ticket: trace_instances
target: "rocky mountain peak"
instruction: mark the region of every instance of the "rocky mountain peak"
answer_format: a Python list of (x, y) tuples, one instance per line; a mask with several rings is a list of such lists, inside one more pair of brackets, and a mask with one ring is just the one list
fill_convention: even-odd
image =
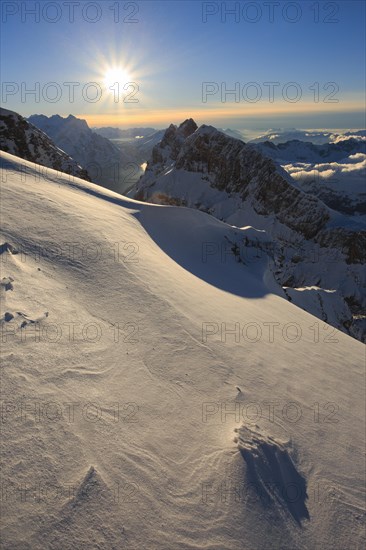
[(186, 138), (187, 137), (196, 131), (198, 127), (195, 121), (191, 118), (188, 119), (187, 119), (182, 123), (181, 123), (178, 129), (178, 132)]
[[(251, 146), (238, 139), (229, 136), (212, 126), (204, 125), (197, 129), (193, 119), (187, 119), (178, 128), (173, 124), (167, 129), (161, 142), (155, 146), (145, 174), (139, 182), (136, 196), (149, 200), (151, 194), (165, 192), (170, 180), (164, 177), (165, 171), (172, 168), (175, 180), (174, 195), (170, 199), (181, 199), (185, 192), (185, 183), (174, 171), (184, 172), (198, 178), (203, 194), (211, 193), (212, 188), (231, 196), (236, 196), (239, 201), (249, 201), (257, 213), (264, 216), (275, 215), (279, 222), (300, 233), (307, 238), (312, 238), (325, 226), (329, 218), (329, 211), (323, 203), (311, 195), (307, 195), (297, 188), (292, 179), (276, 162), (268, 158)], [(179, 179), (182, 183), (179, 190)]]
[(86, 169), (82, 168), (75, 159), (70, 156), (63, 150), (57, 147), (49, 136), (17, 113), (1, 108), (0, 111), (0, 149), (19, 157), (32, 162), (85, 179), (90, 181), (90, 177)]
[(161, 141), (153, 148), (151, 161), (148, 165), (148, 171), (152, 164), (157, 165), (162, 165), (168, 161), (168, 159), (175, 160), (186, 138), (188, 137), (197, 130), (197, 125), (192, 118), (186, 120), (177, 127), (176, 125), (172, 124), (167, 128)]
[[(356, 222), (350, 225), (350, 221), (327, 206), (316, 196), (302, 191), (293, 178), (273, 159), (266, 155), (254, 144), (245, 144), (242, 140), (231, 137), (211, 126), (204, 125), (192, 132), (185, 138), (176, 126), (170, 125), (161, 142), (155, 146), (145, 174), (136, 185), (130, 196), (139, 200), (160, 204), (179, 205), (202, 210), (236, 227), (252, 226), (267, 233), (269, 238), (285, 251), (300, 246), (309, 251), (292, 262), (283, 262), (282, 251), (276, 258), (279, 267), (276, 276), (281, 285), (294, 289), (313, 286), (325, 289), (343, 288), (342, 310), (350, 312), (344, 304), (344, 300), (349, 300), (352, 315), (357, 316), (363, 304), (359, 282), (359, 271), (365, 259), (365, 244), (366, 234)], [(320, 274), (308, 257), (314, 258), (314, 254), (339, 257), (339, 276), (325, 271)], [(303, 294), (294, 291), (293, 302), (303, 304)], [(347, 319), (347, 330), (352, 325), (353, 334), (357, 334), (355, 319)], [(339, 321), (335, 325), (344, 329), (344, 315), (339, 314)], [(323, 300), (322, 294), (316, 291), (316, 299)], [(322, 317), (327, 320), (332, 316), (328, 313)], [(346, 286), (340, 281), (349, 278)]]

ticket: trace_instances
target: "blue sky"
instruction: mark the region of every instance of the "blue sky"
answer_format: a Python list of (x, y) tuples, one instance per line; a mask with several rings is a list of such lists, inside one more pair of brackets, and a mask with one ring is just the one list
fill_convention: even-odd
[[(360, 128), (364, 126), (363, 97), (365, 82), (365, 3), (361, 1), (246, 2), (154, 1), (118, 2), (110, 0), (96, 2), (34, 1), (2, 1), (1, 73), (3, 106), (27, 116), (34, 113), (74, 115), (86, 118), (90, 125), (136, 126), (149, 125), (162, 128), (171, 122), (177, 123), (191, 115), (199, 122), (239, 128), (285, 126), (316, 128)], [(105, 81), (106, 73), (114, 81), (118, 75), (119, 89), (109, 90)], [(67, 82), (74, 82), (74, 102)], [(269, 82), (275, 82), (271, 102)], [(36, 95), (26, 94), (29, 89), (37, 89)], [(236, 94), (224, 93), (236, 88)], [(225, 13), (234, 9), (236, 14)]]

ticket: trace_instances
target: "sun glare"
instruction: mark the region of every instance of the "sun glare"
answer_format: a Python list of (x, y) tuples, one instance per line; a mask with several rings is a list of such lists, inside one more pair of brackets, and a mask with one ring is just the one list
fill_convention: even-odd
[(126, 69), (122, 67), (114, 67), (109, 69), (105, 72), (104, 79), (104, 84), (107, 89), (117, 83), (122, 87), (127, 83), (132, 81), (131, 77)]

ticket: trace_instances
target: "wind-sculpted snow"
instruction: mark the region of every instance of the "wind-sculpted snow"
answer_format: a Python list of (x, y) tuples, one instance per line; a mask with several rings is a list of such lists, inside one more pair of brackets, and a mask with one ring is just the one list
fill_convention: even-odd
[(115, 516), (114, 506), (117, 496), (105, 482), (99, 472), (91, 465), (83, 479), (78, 480), (72, 488), (73, 493), (70, 499), (60, 510), (58, 518), (46, 526), (41, 527), (37, 536), (31, 539), (31, 548), (36, 548), (42, 543), (53, 548), (63, 548), (68, 550), (94, 548), (105, 548), (112, 549), (127, 545), (127, 541), (124, 530), (124, 517), (114, 518), (115, 526), (113, 530), (107, 527), (110, 523), (111, 517)]
[(255, 491), (259, 493), (262, 503), (273, 507), (278, 503), (287, 509), (296, 521), (300, 523), (304, 519), (310, 519), (306, 504), (308, 497), (305, 478), (297, 470), (285, 445), (277, 441), (273, 438), (243, 425), (242, 427), (236, 430), (238, 435), (236, 439), (239, 449), (247, 465), (247, 475), (250, 483)]
[[(330, 327), (288, 301), (268, 266), (274, 261), (269, 233), (250, 227), (236, 228), (196, 209), (152, 205), (135, 201), (83, 180), (49, 169), (36, 186), (31, 184), (40, 167), (2, 152), (2, 224), (0, 244), (2, 270), (1, 333), (2, 344), (1, 405), (2, 458), (1, 539), (4, 548), (85, 550), (150, 549), (179, 550), (208, 548), (229, 550), (285, 548), (295, 550), (362, 548), (364, 544), (364, 347), (352, 337)], [(250, 431), (243, 435), (254, 462), (258, 493), (232, 434), (244, 424)], [(266, 480), (284, 483), (288, 492), (277, 486), (265, 495)], [(297, 503), (288, 482), (305, 489)]]

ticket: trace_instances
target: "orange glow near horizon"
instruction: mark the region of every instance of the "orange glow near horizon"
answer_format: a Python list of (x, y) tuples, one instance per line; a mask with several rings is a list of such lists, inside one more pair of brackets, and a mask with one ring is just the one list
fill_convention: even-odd
[(294, 116), (308, 114), (327, 114), (343, 112), (354, 112), (363, 111), (363, 102), (355, 102), (343, 103), (340, 110), (340, 104), (307, 102), (297, 103), (288, 103), (282, 102), (281, 104), (266, 106), (244, 105), (240, 107), (236, 104), (221, 104), (206, 108), (168, 109), (146, 110), (138, 107), (112, 113), (85, 114), (80, 113), (75, 116), (86, 120), (89, 126), (93, 127), (110, 126), (133, 127), (154, 125), (163, 126), (173, 123), (179, 123), (191, 117), (197, 121), (204, 121), (228, 119), (235, 121), (243, 116), (247, 119), (267, 117), (279, 115), (285, 116), (290, 115)]

